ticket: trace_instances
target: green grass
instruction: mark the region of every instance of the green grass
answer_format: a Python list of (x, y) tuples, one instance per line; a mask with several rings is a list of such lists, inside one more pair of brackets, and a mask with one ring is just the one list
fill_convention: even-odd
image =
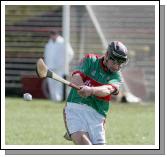
[[(33, 101), (25, 101), (19, 98), (6, 98), (5, 115), (5, 139), (6, 145), (69, 145), (73, 144), (73, 143), (64, 139), (63, 137), (65, 130), (63, 119), (63, 108), (65, 103), (56, 103), (51, 101), (38, 99), (34, 99)], [(112, 112), (109, 112), (107, 119), (106, 126), (106, 134), (107, 144), (114, 145), (149, 145), (154, 144), (154, 108), (154, 103), (148, 103), (144, 105), (134, 104), (128, 104), (112, 103)]]

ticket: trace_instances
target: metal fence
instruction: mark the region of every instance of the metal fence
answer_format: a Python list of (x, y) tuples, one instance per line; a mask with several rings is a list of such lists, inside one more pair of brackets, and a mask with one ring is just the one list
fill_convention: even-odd
[[(154, 6), (132, 6), (120, 6), (91, 6), (92, 11), (107, 42), (110, 43), (110, 41), (117, 40), (121, 41), (127, 45), (129, 51), (130, 61), (127, 67), (122, 70), (123, 75), (127, 84), (133, 94), (145, 100), (154, 100), (155, 95), (154, 91), (155, 77), (155, 50), (154, 46), (155, 42), (154, 36), (155, 32), (155, 10)], [(103, 44), (96, 28), (96, 26), (88, 13), (87, 9), (83, 6), (71, 6), (71, 42), (74, 48), (76, 53), (78, 53), (77, 57), (82, 57), (86, 53), (91, 53), (93, 52), (103, 54), (104, 50)]]
[[(127, 67), (123, 71), (123, 75), (131, 91), (136, 95), (146, 100), (154, 100), (155, 92), (154, 94), (155, 85), (155, 51), (154, 47), (155, 41), (154, 37), (155, 31), (155, 10), (154, 6), (123, 6), (91, 6), (92, 11), (98, 22), (102, 32), (105, 38), (108, 43), (113, 40), (119, 40), (126, 44), (129, 50), (130, 61)], [(5, 49), (5, 72), (6, 88), (19, 89), (21, 88), (21, 75), (26, 74), (34, 75), (35, 62), (36, 58), (43, 56), (44, 46), (48, 39), (48, 32), (54, 28), (62, 33), (62, 12), (63, 6), (19, 6), (11, 6), (6, 6), (5, 29), (5, 43), (6, 41)], [(98, 31), (90, 16), (86, 7), (84, 6), (70, 6), (70, 41), (75, 53), (75, 56), (70, 66), (70, 71), (74, 65), (77, 64), (84, 54), (89, 53), (94, 53), (103, 54), (105, 49), (104, 48)]]

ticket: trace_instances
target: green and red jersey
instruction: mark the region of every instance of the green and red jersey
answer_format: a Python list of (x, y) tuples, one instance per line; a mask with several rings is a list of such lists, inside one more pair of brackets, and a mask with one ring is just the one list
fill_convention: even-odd
[[(84, 84), (84, 85), (91, 86), (95, 86), (110, 85), (116, 88), (117, 87), (113, 85), (115, 84), (118, 84), (122, 82), (120, 74), (120, 72), (111, 72), (104, 66), (103, 61), (104, 57), (102, 56), (97, 55), (93, 54), (87, 54), (82, 60), (80, 63), (80, 65), (76, 67), (74, 72), (72, 73), (74, 74), (79, 73), (83, 80)], [(80, 96), (75, 89), (71, 89), (71, 90), (67, 99), (67, 102), (71, 102), (81, 104), (85, 104), (94, 108), (97, 112), (106, 117), (108, 111), (110, 107), (109, 101), (111, 100), (111, 95), (109, 95), (105, 97), (90, 96), (85, 98)]]

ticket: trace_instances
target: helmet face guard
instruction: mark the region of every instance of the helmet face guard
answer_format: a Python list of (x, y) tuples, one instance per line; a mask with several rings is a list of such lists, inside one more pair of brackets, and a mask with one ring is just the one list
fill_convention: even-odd
[(116, 41), (112, 42), (108, 47), (108, 51), (107, 49), (108, 55), (108, 59), (113, 61), (115, 64), (119, 64), (120, 65), (124, 64), (126, 65), (128, 61), (127, 53), (127, 49), (121, 42)]
[(113, 51), (113, 52), (109, 54), (109, 59), (113, 61), (118, 64), (125, 64), (126, 65), (128, 61), (127, 55), (126, 57), (121, 56), (121, 57), (117, 55), (117, 53)]

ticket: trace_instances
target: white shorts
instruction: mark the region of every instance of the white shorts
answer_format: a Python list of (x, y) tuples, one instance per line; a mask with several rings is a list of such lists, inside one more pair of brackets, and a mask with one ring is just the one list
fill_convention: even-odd
[(80, 105), (80, 104), (71, 103), (67, 102), (67, 106), (65, 107), (64, 114), (65, 114), (64, 116), (65, 124), (69, 133), (70, 134), (80, 131), (87, 132), (92, 143), (93, 144), (105, 144), (105, 131), (104, 127), (105, 117), (98, 113), (97, 111), (90, 107), (84, 104)]

